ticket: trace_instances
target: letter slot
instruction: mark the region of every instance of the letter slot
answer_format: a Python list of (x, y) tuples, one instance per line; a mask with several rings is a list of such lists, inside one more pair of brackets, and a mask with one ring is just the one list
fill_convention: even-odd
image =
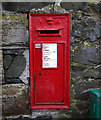
[(54, 35), (55, 34), (59, 34), (59, 30), (40, 30), (40, 34), (50, 34)]

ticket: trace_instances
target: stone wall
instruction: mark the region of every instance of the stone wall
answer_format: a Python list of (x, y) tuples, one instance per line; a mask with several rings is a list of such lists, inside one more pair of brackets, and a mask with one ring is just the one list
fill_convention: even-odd
[[(42, 119), (63, 118), (89, 118), (89, 111), (90, 97), (89, 90), (92, 88), (101, 88), (101, 75), (98, 73), (101, 69), (101, 54), (100, 56), (101, 48), (100, 50), (101, 32), (100, 5), (101, 3), (61, 3), (62, 8), (56, 4), (52, 3), (26, 3), (2, 3), (2, 36), (3, 62), (4, 76), (2, 81), (3, 85), (2, 86), (3, 92), (2, 90), (3, 97), (2, 101), (3, 107), (3, 118), (36, 118), (42, 120)], [(57, 110), (55, 109), (50, 110), (46, 109), (42, 110), (35, 110), (31, 111), (29, 106), (30, 104), (30, 96), (29, 67), (29, 55), (28, 20), (28, 14), (30, 9), (32, 9), (31, 12), (38, 13), (56, 13), (60, 12), (61, 13), (70, 12), (72, 16), (71, 17), (71, 95), (70, 99), (71, 101), (70, 105), (70, 109), (61, 109)]]
[(2, 4), (0, 2), (0, 120), (2, 117), (2, 81), (3, 73), (2, 75), (3, 67), (3, 60), (2, 47), (2, 20), (1, 22), (2, 16), (1, 17), (2, 9)]

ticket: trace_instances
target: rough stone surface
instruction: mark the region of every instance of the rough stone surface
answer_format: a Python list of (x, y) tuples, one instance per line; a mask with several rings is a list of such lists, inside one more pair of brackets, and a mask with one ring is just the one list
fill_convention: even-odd
[(96, 65), (100, 63), (99, 59), (101, 59), (99, 57), (101, 57), (101, 56), (99, 56), (99, 55), (100, 51), (99, 46), (97, 46), (93, 47), (83, 48), (77, 51), (74, 56), (73, 59), (74, 62), (78, 62), (82, 64), (95, 65)]
[(28, 41), (27, 32), (26, 34), (27, 28), (27, 18), (26, 14), (13, 14), (15, 13), (9, 14), (8, 12), (4, 12), (6, 13), (3, 13), (2, 20), (3, 18), (2, 23), (2, 29), (3, 27), (2, 31), (3, 29), (2, 33), (2, 37), (3, 45), (10, 45), (14, 44), (19, 45), (21, 44), (22, 45), (24, 44), (25, 46)]
[[(4, 48), (3, 54), (4, 52), (4, 63), (3, 61), (4, 67), (4, 71), (5, 79), (3, 79), (3, 83), (10, 84), (8, 83), (13, 83), (17, 84), (15, 83), (20, 83), (24, 82), (25, 83), (24, 81), (21, 80), (26, 79), (24, 80), (28, 82), (26, 83), (28, 83), (29, 74), (28, 74), (25, 72), (22, 71), (26, 68), (29, 73), (29, 69), (28, 70), (29, 64), (29, 56), (26, 55), (26, 59), (23, 53), (26, 53), (23, 51), (26, 51), (27, 47), (26, 49), (24, 48), (17, 49), (19, 48), (13, 49), (15, 48), (11, 49), (8, 49), (8, 46), (5, 50)], [(23, 75), (20, 79), (20, 77), (23, 72), (25, 75), (25, 78)], [(26, 67), (27, 65), (27, 69)]]
[(71, 63), (71, 69), (74, 71), (84, 71), (87, 67), (88, 66), (80, 65), (81, 66), (77, 65), (74, 64), (73, 66)]
[(89, 3), (90, 6), (94, 8), (92, 9), (94, 9), (98, 12), (101, 12), (101, 2), (97, 3)]
[(101, 79), (99, 79), (99, 87), (101, 90)]
[(82, 77), (83, 73), (83, 71), (75, 71), (77, 72), (72, 72), (71, 75), (71, 79), (72, 83), (76, 82), (77, 81)]
[(0, 120), (2, 117), (2, 85), (0, 83)]
[(0, 51), (0, 86), (2, 84), (3, 72), (3, 54), (1, 49)]
[(19, 77), (20, 77), (21, 74), (25, 68), (26, 63), (25, 60), (24, 56), (19, 56), (19, 55), (15, 57), (11, 65), (6, 73), (6, 77), (10, 78)]
[(15, 84), (17, 85), (13, 84), (9, 84), (11, 85), (3, 85), (2, 92), (3, 97), (2, 101), (3, 109), (3, 115), (14, 115), (21, 114), (19, 115), (23, 114), (27, 114), (29, 113), (28, 104), (29, 99), (28, 96), (28, 86), (26, 86), (23, 84)]
[(25, 69), (22, 74), (21, 74), (19, 78), (26, 84), (30, 83), (29, 82), (28, 80), (29, 76), (29, 50), (26, 50), (26, 52), (25, 50), (23, 54), (26, 60), (26, 65)]
[(29, 11), (32, 13), (68, 13), (68, 11), (67, 11), (56, 4), (51, 4), (41, 9), (37, 9), (37, 11), (35, 8)]
[(94, 41), (98, 38), (100, 38), (101, 36), (101, 32), (100, 31), (101, 27), (100, 23), (96, 21), (91, 18), (87, 17), (89, 18), (85, 18), (83, 21), (79, 22), (78, 21), (73, 24), (73, 33), (72, 31), (73, 36), (78, 37), (83, 40), (89, 39), (89, 41), (93, 42)]
[(53, 13), (54, 11), (54, 5), (52, 4), (50, 5), (48, 5), (41, 9), (37, 9), (37, 10), (34, 8), (29, 11), (32, 13)]
[(20, 25), (17, 25), (13, 27), (12, 26), (9, 28), (4, 28), (7, 30), (7, 34), (4, 36), (3, 37), (3, 44), (7, 45), (10, 44), (15, 44), (13, 43), (17, 44), (20, 44), (22, 42), (24, 45), (26, 42), (26, 38), (28, 38), (24, 35), (26, 35), (25, 30), (26, 32), (25, 28), (26, 29), (23, 25), (19, 24)]
[(81, 10), (85, 10), (87, 7), (87, 3), (85, 2), (61, 2), (61, 6), (66, 9), (69, 10), (75, 10), (73, 11)]
[(52, 120), (52, 116), (50, 115), (46, 116), (40, 116), (35, 119), (37, 120)]
[(84, 75), (84, 77), (89, 78), (93, 78), (100, 79), (101, 77), (100, 70), (101, 72), (101, 66), (98, 66), (100, 67), (89, 69)]
[(5, 120), (55, 120), (51, 118), (53, 117), (51, 116), (41, 116), (34, 119), (35, 118), (29, 118), (29, 116), (25, 117), (20, 116), (20, 117), (12, 119), (13, 118), (8, 118)]
[(8, 78), (5, 78), (5, 83), (9, 84), (13, 84), (22, 83), (22, 80), (18, 78), (10, 78), (12, 79)]
[[(3, 10), (15, 11), (13, 12), (17, 11), (15, 12), (24, 12), (22, 13), (27, 12), (31, 9), (34, 8), (41, 8), (51, 3), (45, 2), (26, 2), (28, 3), (24, 2), (11, 2), (13, 3), (7, 2), (3, 2), (2, 6), (3, 8)], [(23, 7), (22, 8), (22, 6), (23, 6)]]
[(79, 103), (75, 106), (79, 107), (77, 108), (82, 111), (82, 110), (87, 109), (88, 109), (89, 104), (79, 104)]
[[(94, 81), (94, 80), (90, 82), (86, 81), (88, 82), (81, 82), (77, 84), (74, 90), (75, 90), (74, 94), (76, 98), (76, 99), (85, 100), (89, 100), (90, 96), (89, 95), (89, 90), (94, 88), (98, 88), (99, 86), (99, 81)], [(92, 80), (92, 79), (91, 78), (91, 80)], [(83, 81), (84, 81), (84, 80), (83, 79)]]
[(9, 55), (5, 55), (4, 60), (4, 68), (7, 69), (10, 65), (12, 61), (12, 57)]
[(5, 47), (7, 48), (3, 50), (4, 55), (14, 55), (14, 56), (18, 55), (22, 55), (23, 53), (27, 48), (23, 49), (25, 48), (19, 49), (19, 47), (15, 49), (15, 47), (12, 49), (8, 49), (8, 47)]
[(81, 119), (84, 118), (85, 115), (86, 120), (88, 117), (88, 120), (89, 120), (90, 109), (90, 105), (89, 102), (87, 103), (78, 104), (76, 105), (77, 107), (80, 111)]

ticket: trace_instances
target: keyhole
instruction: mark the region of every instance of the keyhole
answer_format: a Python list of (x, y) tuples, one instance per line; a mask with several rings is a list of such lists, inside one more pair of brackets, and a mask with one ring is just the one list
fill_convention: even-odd
[(40, 76), (41, 76), (41, 73), (37, 74)]

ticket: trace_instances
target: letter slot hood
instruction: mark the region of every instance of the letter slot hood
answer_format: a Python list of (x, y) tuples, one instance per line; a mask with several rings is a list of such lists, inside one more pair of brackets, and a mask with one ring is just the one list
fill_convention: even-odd
[(37, 27), (36, 30), (38, 32), (38, 36), (61, 36), (61, 30), (63, 30), (63, 29), (62, 25), (61, 27)]

